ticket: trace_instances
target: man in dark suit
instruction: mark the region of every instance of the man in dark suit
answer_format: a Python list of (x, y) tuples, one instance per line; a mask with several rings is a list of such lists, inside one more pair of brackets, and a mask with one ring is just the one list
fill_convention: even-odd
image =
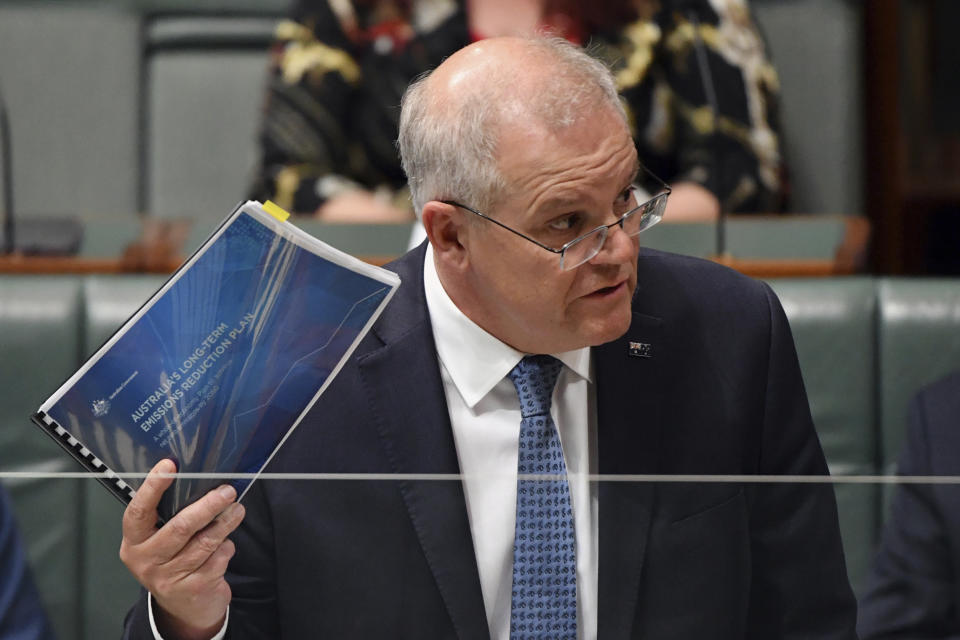
[[(348, 474), (332, 481), (257, 481), (241, 507), (215, 490), (157, 531), (154, 506), (169, 481), (150, 476), (125, 513), (122, 559), (150, 592), (126, 619), (129, 638), (307, 638), (854, 638), (855, 608), (845, 569), (830, 485), (668, 481), (644, 482), (633, 474), (826, 474), (824, 459), (813, 428), (786, 318), (770, 288), (706, 261), (639, 249), (637, 234), (658, 219), (670, 188), (649, 199), (632, 186), (640, 168), (612, 77), (604, 67), (567, 43), (494, 38), (465, 48), (407, 91), (401, 117), (400, 151), (429, 241), (390, 266), (403, 280), (398, 293), (343, 370), (271, 462), (267, 471)], [(547, 440), (527, 440), (529, 424), (538, 424)]]
[[(960, 638), (960, 554), (956, 551), (960, 538), (960, 486), (953, 484), (911, 484), (898, 485), (895, 492), (890, 513), (862, 601), (858, 627), (863, 639), (927, 638), (944, 640)], [(960, 476), (960, 373), (955, 373), (919, 391), (911, 403), (905, 444), (899, 459), (898, 474), (908, 476)]]

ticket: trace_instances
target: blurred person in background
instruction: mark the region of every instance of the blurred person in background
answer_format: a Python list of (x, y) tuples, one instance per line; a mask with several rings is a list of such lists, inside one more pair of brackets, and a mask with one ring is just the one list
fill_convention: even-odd
[(251, 197), (272, 200), (288, 210), (334, 222), (403, 222), (415, 219), (396, 150), (400, 97), (410, 81), (465, 45), (487, 37), (550, 32), (584, 46), (613, 67), (642, 163), (674, 186), (666, 217), (671, 221), (712, 220), (720, 211), (772, 213), (785, 208), (785, 184), (778, 131), (778, 79), (745, 0), (578, 1), (562, 0), (296, 0), (287, 19), (277, 29), (261, 128), (259, 167)]
[(12, 505), (4, 487), (0, 484), (0, 640), (51, 640), (55, 637), (42, 605), (31, 575), (22, 543), (14, 518)]
[[(953, 484), (910, 483), (897, 486), (881, 541), (860, 606), (858, 627), (862, 640), (927, 639), (947, 640), (960, 638), (960, 504), (960, 486)], [(898, 474), (904, 476), (960, 476), (960, 371), (923, 389), (912, 400), (905, 443), (898, 464)]]

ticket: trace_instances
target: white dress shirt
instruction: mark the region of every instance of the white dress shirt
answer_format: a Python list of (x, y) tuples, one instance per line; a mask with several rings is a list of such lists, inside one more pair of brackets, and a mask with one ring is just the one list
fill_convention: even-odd
[[(518, 451), (521, 414), (518, 395), (507, 375), (525, 354), (513, 349), (475, 324), (456, 307), (442, 286), (434, 264), (432, 247), (428, 247), (424, 267), (424, 286), (459, 463), (462, 474), (466, 505), (489, 629), (492, 640), (509, 640), (510, 632), (513, 551), (516, 511)], [(597, 467), (596, 413), (590, 348), (552, 355), (564, 364), (554, 390), (550, 413), (558, 429), (567, 469), (576, 536), (577, 574), (578, 640), (595, 640), (597, 636), (598, 562), (598, 484), (589, 482), (589, 472)], [(147, 595), (150, 621), (155, 640), (163, 640), (154, 623), (151, 596)], [(227, 622), (212, 640), (221, 640), (225, 634)]]
[[(434, 265), (432, 247), (428, 247), (424, 267), (424, 286), (461, 473), (489, 630), (494, 640), (509, 640), (513, 555), (516, 509), (518, 450), (521, 415), (519, 397), (507, 375), (524, 355), (483, 330), (458, 309), (443, 289)], [(558, 428), (568, 473), (577, 545), (578, 639), (586, 640), (597, 638), (598, 540), (598, 484), (589, 482), (588, 473), (597, 466), (595, 393), (593, 389), (590, 348), (583, 349), (553, 355), (564, 364), (554, 392), (550, 413)]]

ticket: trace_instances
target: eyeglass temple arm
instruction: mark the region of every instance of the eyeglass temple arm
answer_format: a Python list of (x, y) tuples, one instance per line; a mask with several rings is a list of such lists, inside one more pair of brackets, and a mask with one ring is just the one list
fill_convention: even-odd
[(527, 240), (555, 254), (562, 254), (565, 249), (556, 249), (548, 246), (516, 230), (477, 210), (454, 201), (442, 200), (441, 203), (467, 210), (509, 231), (514, 234)]
[(652, 178), (662, 186), (668, 194), (672, 192), (672, 187), (660, 178), (650, 170), (642, 163), (638, 161), (638, 165), (642, 168), (645, 173)]

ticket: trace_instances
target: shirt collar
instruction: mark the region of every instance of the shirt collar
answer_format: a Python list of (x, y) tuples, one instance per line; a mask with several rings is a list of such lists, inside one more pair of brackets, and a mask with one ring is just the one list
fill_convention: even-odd
[[(487, 332), (467, 317), (452, 301), (443, 287), (435, 267), (432, 246), (428, 246), (424, 262), (424, 284), (426, 301), (431, 320), (438, 356), (464, 401), (471, 409), (504, 378), (526, 354), (516, 350)], [(591, 382), (591, 351), (589, 347), (552, 355), (562, 362), (579, 377)]]

